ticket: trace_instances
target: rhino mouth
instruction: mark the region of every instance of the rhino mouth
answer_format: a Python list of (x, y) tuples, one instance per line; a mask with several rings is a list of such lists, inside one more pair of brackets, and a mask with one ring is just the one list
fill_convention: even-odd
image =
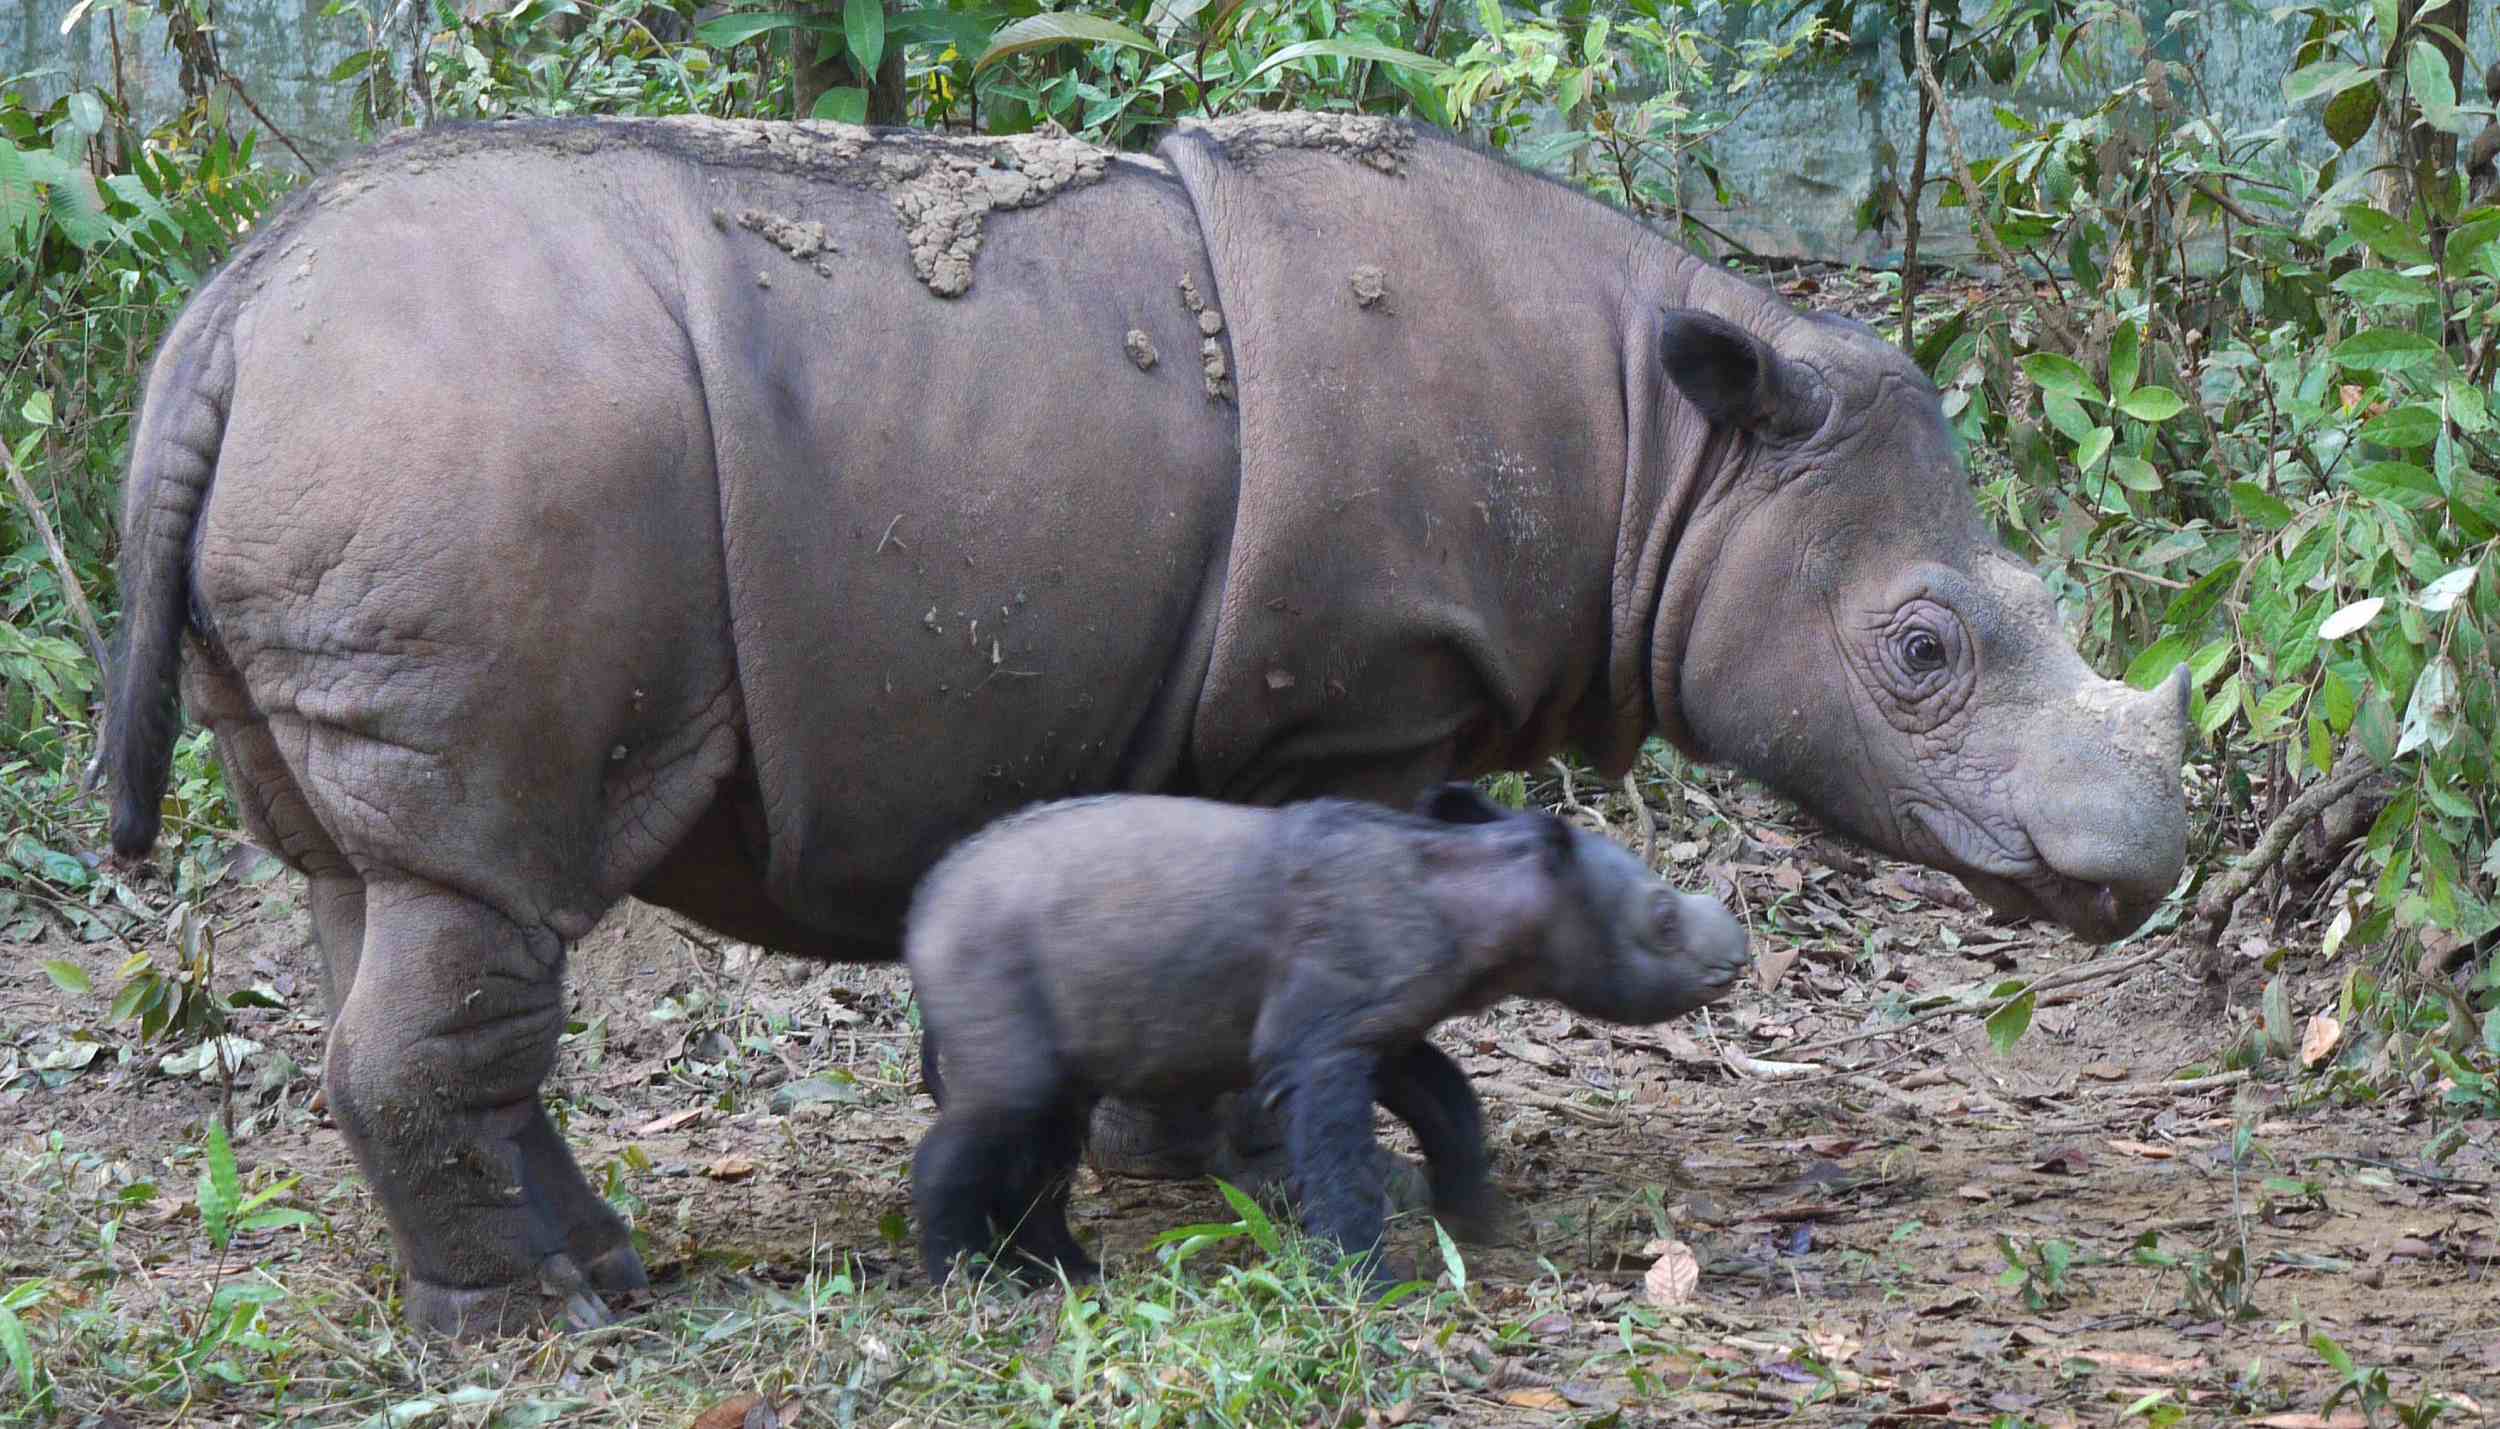
[(2159, 901), (2127, 896), (2111, 885), (2093, 883), (2050, 872), (2019, 880), (1967, 869), (1956, 869), (1953, 876), (1990, 907), (2008, 917), (2052, 921), (2095, 943), (2114, 942), (2140, 926)]

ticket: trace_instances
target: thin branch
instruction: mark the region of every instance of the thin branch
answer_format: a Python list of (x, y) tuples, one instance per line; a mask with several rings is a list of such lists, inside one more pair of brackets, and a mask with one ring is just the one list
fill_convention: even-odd
[(0, 462), (5, 462), (8, 479), (25, 508), (47, 550), (62, 584), (65, 597), (88, 643), (89, 654), (100, 674), (108, 668), (105, 646), (96, 621), (82, 586), (35, 490), (6, 444), (0, 442)]
[(2299, 830), (2328, 807), (2380, 772), (2374, 763), (2365, 759), (2312, 785), (2282, 810), (2250, 852), (2235, 862), (2200, 894), (2196, 908), (2196, 931), (2205, 947), (2214, 947), (2236, 901), (2281, 859)]
[(230, 73), (222, 73), (221, 77), (226, 85), (233, 91), (256, 120), (283, 144), (311, 174), (319, 174), (319, 169), (290, 137), (268, 117), (240, 82)]

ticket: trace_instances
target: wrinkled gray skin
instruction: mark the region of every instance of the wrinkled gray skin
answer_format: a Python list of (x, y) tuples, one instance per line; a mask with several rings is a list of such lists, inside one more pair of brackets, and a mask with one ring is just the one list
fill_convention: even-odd
[(912, 1176), (929, 1276), (942, 1281), (965, 1252), (991, 1253), (1002, 1235), (1025, 1259), (1082, 1279), (1098, 1270), (1066, 1224), (1068, 1182), (1093, 1105), (1106, 1094), (1144, 1105), (1206, 1106), (1219, 1094), (1257, 1086), (1259, 1104), (1278, 1109), (1305, 1226), (1352, 1253), (1367, 1255), (1383, 1231), (1374, 1101), (1410, 1125), (1430, 1167), (1432, 1209), (1460, 1239), (1482, 1239), (1498, 1229), (1503, 1206), (1489, 1179), (1479, 1108), (1462, 1072), (1424, 1038), (1440, 1021), (1515, 996), (1550, 999), (1596, 1020), (1649, 1025), (1721, 997), (1746, 965), (1746, 935), (1719, 903), (1670, 890), (1619, 845), (1542, 814), (1507, 814), (1468, 784), (1436, 788), (1412, 815), (1336, 799), (1274, 809), (1126, 794), (1056, 802), (1008, 817), (948, 854), (919, 885), (904, 943), (925, 1030), (923, 1066), (944, 1115), (918, 1149)]
[[(1040, 204), (989, 213), (961, 295), (934, 297), (891, 191), (938, 141), (837, 127), (678, 120), (498, 124), (390, 142), (328, 173), (255, 232), (174, 325), (152, 370), (124, 503), (125, 640), (105, 758), (121, 855), (151, 847), (182, 695), (214, 733), (250, 834), (306, 877), (332, 1007), (327, 1100), (394, 1230), (413, 1322), (455, 1333), (606, 1315), (604, 1295), (645, 1283), (625, 1228), (586, 1182), (539, 1102), (564, 1017), (564, 950), (629, 894), (758, 944), (829, 958), (892, 959), (913, 881), (952, 843), (1020, 804), (1087, 791), (1166, 791), (1263, 804), (1327, 793), (1404, 804), (1429, 786), (1576, 748), (1611, 775), (1653, 734), (1763, 778), (1842, 831), (1958, 875), (1997, 905), (2109, 939), (2141, 921), (2181, 869), (2185, 675), (2142, 697), (2091, 675), (2062, 634), (2048, 593), (1985, 532), (1926, 379), (1863, 326), (1800, 315), (1603, 205), (1457, 145), (1375, 121), (1245, 115), (1106, 161)], [(1022, 176), (971, 175), (1022, 201)]]

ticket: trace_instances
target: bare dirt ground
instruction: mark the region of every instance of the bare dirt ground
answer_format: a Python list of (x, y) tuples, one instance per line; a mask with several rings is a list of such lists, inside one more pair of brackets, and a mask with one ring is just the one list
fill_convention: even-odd
[[(2255, 1011), (2190, 976), (2196, 957), (2160, 936), (2110, 952), (1984, 917), (1946, 879), (1825, 847), (1758, 792), (1657, 787), (1659, 862), (1682, 887), (1713, 887), (1744, 914), (1762, 957), (1759, 976), (1704, 1020), (1636, 1030), (1591, 1025), (1549, 1006), (1514, 1004), (1440, 1032), (1484, 1096), (1501, 1181), (1529, 1213), (1532, 1244), (1469, 1253), (1468, 1275), (1489, 1313), (1528, 1316), (1506, 1344), (1421, 1346), (1449, 1367), (1401, 1411), (1418, 1422), (2117, 1422), (2364, 1423), (2313, 1337), (2325, 1336), (2404, 1404), (2435, 1388), (2452, 1396), (2444, 1423), (2481, 1423), (2500, 1400), (2500, 1240), (2491, 1209), (2500, 1127), (2465, 1122), (2441, 1163), (2424, 1159), (2442, 1116), (2428, 1097), (2336, 1098), (2294, 1058), (2203, 1081)], [(900, 969), (817, 966), (715, 941), (644, 905), (626, 905), (573, 952), (574, 1024), (549, 1091), (583, 1165), (636, 1208), (660, 1302), (794, 1280), (811, 1264), (849, 1253), (869, 1280), (911, 1287), (907, 1162), (933, 1111), (920, 1086)], [(234, 895), (216, 917), (220, 984), (260, 987), (284, 1007), (242, 1012), (234, 1030), (255, 1042), (232, 1095), (247, 1188), (283, 1169), (329, 1232), (247, 1234), (222, 1267), (202, 1235), (194, 1192), (202, 1131), (227, 1096), (212, 1076), (172, 1074), (104, 1015), (124, 948), (58, 937), (0, 949), (0, 1167), (23, 1186), (51, 1138), (86, 1157), (94, 1206), (133, 1178), (161, 1191), (124, 1216), (113, 1258), (120, 1315), (189, 1314), (218, 1273), (287, 1262), (387, 1297), (387, 1235), (317, 1099), (321, 1000), (296, 887), (285, 877)], [(1083, 1172), (1076, 1224), (1118, 1274), (1170, 1225), (1228, 1217), (1210, 1186), (1100, 1179)], [(0, 1284), (94, 1258), (97, 1216), (16, 1193), (0, 1197)], [(2127, 965), (2117, 976), (2046, 988), (2027, 1036), (2001, 1055), (1972, 1011), (1901, 1019), (1968, 1003), (2000, 982)], [(1630, 800), (1582, 785), (1577, 815), (1641, 845)], [(2297, 1012), (2332, 1007), (2339, 967), (2316, 966), (2308, 935), (2288, 963), (2310, 972)], [(78, 962), (97, 991), (68, 996), (38, 967), (44, 957)], [(1439, 1266), (1428, 1224), (1407, 1221), (1394, 1248)], [(101, 1041), (82, 1067), (61, 1048), (82, 1027)], [(2032, 1270), (2005, 1284), (2009, 1251)]]

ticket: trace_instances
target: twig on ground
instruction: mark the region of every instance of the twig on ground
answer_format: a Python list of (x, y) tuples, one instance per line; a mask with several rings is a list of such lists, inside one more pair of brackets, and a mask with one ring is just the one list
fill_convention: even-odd
[(2206, 1076), (2168, 1081), (2138, 1082), (2102, 1086), (2091, 1089), (2100, 1094), (2114, 1096), (2161, 1094), (2182, 1094), (2233, 1085), (2249, 1080), (2251, 1074), (2245, 1068)]
[(2300, 829), (2339, 799), (2379, 772), (2374, 762), (2363, 759), (2316, 782), (2289, 803), (2268, 827), (2254, 848), (2230, 866), (2198, 896), (2194, 918), (2194, 933), (2207, 949), (2214, 948), (2235, 904), (2282, 858)]
[(1954, 1016), (1988, 1016), (2028, 994), (2037, 994), (2120, 976), (2152, 962), (2162, 955), (2160, 950), (2151, 950), (2126, 958), (2091, 965), (2037, 978), (2010, 994), (1981, 1004), (1956, 1004), (1938, 1008), (1895, 1024), (1781, 1050), (1789, 1057), (1829, 1051), (1861, 1042), (1896, 1036), (1932, 1022)]
[(1644, 866), (1654, 868), (1654, 857), (1657, 838), (1657, 821), (1639, 790), (1633, 772), (1627, 771), (1623, 777), (1623, 790), (1632, 807), (1637, 822), (1642, 832), (1641, 858)]

